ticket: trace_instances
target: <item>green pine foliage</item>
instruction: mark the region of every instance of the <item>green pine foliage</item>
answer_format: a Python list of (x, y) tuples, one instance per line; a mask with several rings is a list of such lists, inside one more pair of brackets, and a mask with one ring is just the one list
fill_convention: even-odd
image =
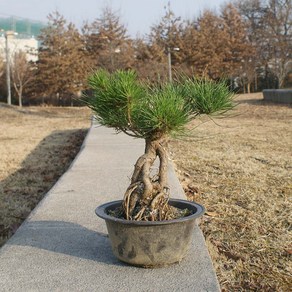
[(234, 106), (233, 97), (233, 93), (229, 90), (228, 86), (225, 81), (217, 82), (213, 80), (205, 78), (188, 78), (179, 86), (183, 86), (182, 90), (184, 95), (192, 110), (196, 114), (221, 114), (233, 108)]
[(184, 134), (186, 130), (186, 125), (193, 119), (201, 114), (212, 114), (225, 112), (233, 107), (232, 96), (227, 85), (223, 82), (216, 82), (204, 79), (194, 79), (184, 78), (180, 81), (173, 83), (168, 83), (151, 86), (139, 81), (135, 72), (130, 70), (126, 71), (119, 70), (111, 74), (104, 70), (99, 70), (89, 77), (88, 81), (89, 85), (92, 90), (92, 94), (84, 97), (85, 103), (94, 111), (97, 121), (102, 125), (114, 128), (119, 132), (123, 132), (134, 137), (148, 139), (158, 139), (164, 136), (172, 136)]
[(185, 100), (181, 94), (177, 87), (171, 84), (164, 84), (160, 87), (148, 88), (147, 96), (144, 100), (143, 105), (141, 108), (141, 116), (143, 117), (139, 122), (140, 126), (144, 129), (145, 133), (146, 134), (150, 133), (151, 135), (155, 133), (162, 135), (167, 135), (172, 136), (184, 132), (185, 126), (190, 120), (191, 113), (187, 106)]
[(117, 71), (111, 74), (104, 70), (101, 70), (89, 77), (89, 85), (93, 91), (93, 96), (87, 100), (89, 107), (93, 109), (96, 114), (97, 120), (103, 125), (115, 128), (119, 131), (134, 130), (134, 127), (132, 123), (132, 113), (139, 103), (141, 97), (145, 96), (145, 90), (137, 81), (136, 75), (134, 71)]

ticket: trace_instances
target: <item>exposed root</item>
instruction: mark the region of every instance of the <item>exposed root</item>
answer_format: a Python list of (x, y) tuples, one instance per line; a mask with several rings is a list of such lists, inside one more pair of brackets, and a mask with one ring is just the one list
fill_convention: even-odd
[(125, 216), (127, 220), (139, 220), (156, 221), (167, 220), (168, 215), (168, 211), (170, 207), (168, 204), (169, 197), (167, 192), (165, 191), (160, 192), (152, 199), (150, 204), (144, 204), (140, 201), (135, 198), (135, 206), (131, 205), (131, 200), (137, 193), (136, 191), (139, 185), (137, 184), (128, 189), (127, 193), (126, 191), (125, 199), (123, 203), (124, 213), (125, 211)]
[(134, 218), (134, 220), (138, 220), (137, 221), (141, 220), (141, 219), (144, 214), (146, 208), (144, 206), (137, 214)]
[[(161, 137), (156, 140), (146, 140), (145, 152), (136, 162), (131, 180), (131, 184), (124, 195), (123, 208), (126, 220), (134, 220), (157, 221), (173, 219), (173, 208), (168, 205), (169, 195), (169, 191), (167, 177), (168, 160), (167, 157), (167, 140)], [(150, 176), (152, 166), (157, 156), (160, 162), (158, 174)]]
[(130, 210), (131, 204), (130, 205), (131, 199), (131, 197), (133, 193), (138, 187), (140, 183), (141, 182), (137, 182), (130, 185), (125, 193), (123, 203), (123, 207), (125, 211), (127, 221), (131, 219), (130, 212), (131, 214)]

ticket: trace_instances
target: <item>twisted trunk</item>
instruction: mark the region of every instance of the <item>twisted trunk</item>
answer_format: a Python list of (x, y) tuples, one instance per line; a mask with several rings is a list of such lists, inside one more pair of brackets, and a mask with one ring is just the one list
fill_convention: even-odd
[[(167, 140), (164, 136), (157, 139), (146, 139), (145, 153), (139, 157), (135, 165), (133, 174), (131, 179), (131, 183), (124, 196), (123, 207), (126, 219), (131, 220), (163, 220), (167, 219), (169, 192), (167, 172), (168, 167)], [(157, 157), (159, 158), (159, 168), (158, 173), (153, 175), (151, 172), (152, 167)]]

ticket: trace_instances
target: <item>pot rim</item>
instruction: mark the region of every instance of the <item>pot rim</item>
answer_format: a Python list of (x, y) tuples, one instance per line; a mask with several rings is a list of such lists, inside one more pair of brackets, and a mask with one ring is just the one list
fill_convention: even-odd
[(118, 200), (105, 203), (97, 207), (95, 210), (96, 215), (102, 219), (123, 224), (128, 225), (140, 225), (138, 226), (145, 225), (162, 225), (173, 224), (193, 220), (202, 216), (205, 212), (205, 207), (197, 203), (181, 199), (169, 199), (169, 203), (173, 206), (178, 207), (178, 205), (186, 205), (182, 208), (188, 208), (188, 205), (192, 207), (191, 209), (195, 211), (194, 214), (176, 219), (171, 220), (155, 221), (142, 221), (128, 220), (114, 217), (107, 214), (107, 210), (111, 207), (116, 207), (122, 204), (122, 200)]

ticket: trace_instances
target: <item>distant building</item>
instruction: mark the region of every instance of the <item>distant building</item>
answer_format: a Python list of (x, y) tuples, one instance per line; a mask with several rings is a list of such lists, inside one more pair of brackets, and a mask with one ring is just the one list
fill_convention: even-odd
[(0, 32), (0, 57), (2, 57), (5, 61), (6, 59), (6, 39), (5, 34), (7, 37), (8, 48), (10, 60), (12, 60), (14, 54), (20, 51), (26, 53), (27, 60), (36, 62), (38, 58), (37, 54), (38, 46), (38, 42), (34, 37), (24, 38), (18, 38), (13, 32), (9, 31), (5, 32)]
[(9, 31), (13, 31), (18, 33), (18, 37), (25, 36), (25, 38), (29, 38), (33, 36), (38, 37), (41, 32), (41, 31), (46, 25), (44, 22), (33, 20), (23, 18), (15, 16), (9, 16), (11, 17), (4, 16), (0, 11), (0, 30)]
[(46, 25), (44, 22), (22, 18), (23, 17), (11, 16), (7, 16), (0, 13), (0, 57), (4, 58), (4, 62), (6, 59), (6, 51), (5, 33), (7, 33), (8, 39), (8, 43), (10, 60), (12, 60), (13, 55), (17, 52), (22, 51), (26, 53), (27, 59), (29, 61), (36, 61), (37, 59), (38, 42), (36, 38), (37, 38), (41, 31)]

